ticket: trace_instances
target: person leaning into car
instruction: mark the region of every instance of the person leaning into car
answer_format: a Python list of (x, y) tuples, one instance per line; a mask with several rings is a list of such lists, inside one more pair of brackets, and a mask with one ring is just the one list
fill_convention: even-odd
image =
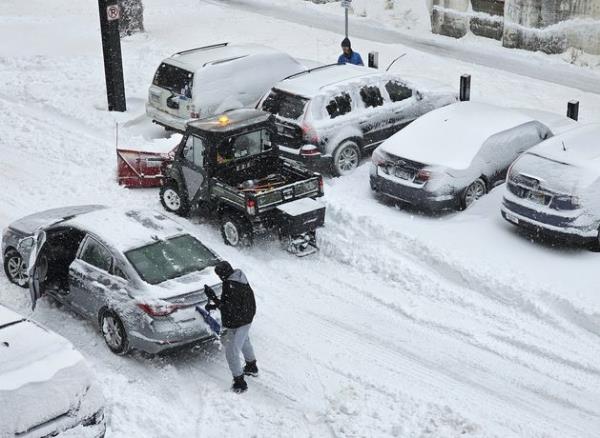
[[(247, 384), (244, 379), (245, 375), (257, 377), (258, 373), (254, 351), (249, 338), (249, 331), (256, 312), (256, 305), (253, 291), (242, 271), (238, 269), (234, 270), (227, 261), (221, 261), (215, 267), (215, 272), (223, 282), (222, 294), (219, 299), (209, 286), (205, 285), (205, 292), (210, 302), (204, 307), (208, 311), (219, 308), (223, 325), (227, 330), (223, 338), (225, 346), (226, 359), (233, 376), (232, 390), (236, 392), (243, 392), (247, 390)], [(240, 359), (242, 354), (246, 362), (243, 368)]]

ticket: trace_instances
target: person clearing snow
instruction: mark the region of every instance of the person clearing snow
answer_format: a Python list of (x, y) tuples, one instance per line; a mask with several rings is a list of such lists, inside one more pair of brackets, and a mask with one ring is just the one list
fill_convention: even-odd
[[(254, 351), (249, 338), (249, 333), (256, 310), (254, 293), (246, 278), (245, 274), (239, 269), (234, 270), (227, 261), (223, 261), (215, 266), (215, 272), (221, 279), (223, 283), (222, 294), (220, 300), (209, 286), (205, 286), (205, 292), (210, 301), (205, 307), (206, 312), (218, 308), (221, 313), (223, 326), (227, 329), (223, 339), (228, 364), (233, 376), (232, 391), (240, 393), (246, 391), (248, 387), (244, 379), (245, 375), (257, 377), (258, 373)], [(244, 357), (246, 363), (242, 369), (240, 354)]]
[(341, 44), (343, 52), (338, 59), (338, 64), (352, 64), (362, 66), (364, 65), (361, 55), (357, 52), (353, 51), (351, 45), (349, 38), (345, 37)]

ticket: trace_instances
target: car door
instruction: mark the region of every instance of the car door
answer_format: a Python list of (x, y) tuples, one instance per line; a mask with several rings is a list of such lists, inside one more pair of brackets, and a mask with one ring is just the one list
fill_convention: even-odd
[(32, 308), (34, 311), (38, 299), (41, 298), (43, 292), (41, 288), (41, 283), (45, 278), (47, 271), (47, 262), (45, 258), (41, 256), (46, 243), (46, 232), (42, 230), (39, 230), (34, 238), (34, 243), (31, 250), (28, 267), (29, 285)]
[(81, 243), (77, 256), (69, 268), (69, 304), (76, 311), (89, 318), (95, 318), (103, 305), (107, 302), (110, 295), (110, 289), (114, 287), (114, 280), (111, 273), (113, 265), (113, 257), (110, 251), (94, 237), (87, 235)]
[(360, 126), (363, 133), (363, 138), (366, 146), (374, 145), (386, 139), (385, 134), (389, 124), (389, 115), (383, 106), (389, 103), (383, 95), (379, 86), (377, 83), (368, 83), (361, 87), (359, 93), (364, 108), (360, 120)]
[(206, 152), (206, 141), (202, 138), (193, 134), (189, 134), (186, 139), (181, 155), (181, 167), (185, 182), (186, 189), (190, 200), (194, 200), (198, 198), (203, 198), (202, 193), (207, 181), (205, 168)]
[(389, 127), (386, 133), (387, 138), (399, 131), (421, 115), (418, 109), (418, 98), (420, 94), (398, 79), (390, 79), (385, 81), (384, 88), (391, 102), (390, 121)]

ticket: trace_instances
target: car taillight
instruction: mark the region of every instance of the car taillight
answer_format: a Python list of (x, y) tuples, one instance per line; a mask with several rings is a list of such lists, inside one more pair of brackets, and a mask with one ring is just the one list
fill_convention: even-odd
[(417, 173), (414, 179), (414, 182), (419, 183), (424, 183), (430, 180), (432, 176), (432, 173), (428, 170), (420, 169)]
[(249, 198), (246, 202), (246, 207), (248, 214), (253, 215), (257, 214), (256, 213), (256, 201), (253, 199)]
[(193, 118), (200, 118), (200, 113), (198, 112), (191, 112), (190, 117)]
[(318, 148), (317, 146), (311, 144), (309, 145), (305, 145), (301, 147), (300, 151), (300, 155), (303, 156), (312, 157), (321, 155), (321, 153)]
[(319, 183), (319, 190), (320, 194), (324, 194), (324, 181), (322, 176), (319, 176), (318, 185)]
[(304, 140), (314, 144), (318, 144), (320, 140), (314, 129), (311, 125), (307, 123), (303, 123), (302, 126), (303, 138)]
[(151, 316), (156, 317), (166, 316), (171, 314), (180, 308), (180, 306), (175, 305), (167, 303), (138, 303), (137, 306), (146, 313)]

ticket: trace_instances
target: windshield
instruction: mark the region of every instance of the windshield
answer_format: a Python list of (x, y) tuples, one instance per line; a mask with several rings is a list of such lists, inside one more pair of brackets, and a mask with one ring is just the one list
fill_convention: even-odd
[(192, 272), (200, 271), (210, 266), (214, 266), (218, 261), (217, 256), (191, 235), (182, 235), (168, 240), (155, 242), (149, 245), (126, 252), (125, 256), (133, 266), (144, 281), (153, 285), (188, 274)]
[(308, 100), (299, 96), (287, 93), (277, 89), (273, 89), (262, 105), (262, 109), (273, 114), (278, 115), (284, 118), (295, 120), (299, 119), (303, 114)]
[(192, 89), (193, 73), (166, 63), (162, 63), (156, 72), (153, 81), (153, 85), (166, 89), (174, 93), (180, 94), (190, 98), (192, 97), (191, 92)]

